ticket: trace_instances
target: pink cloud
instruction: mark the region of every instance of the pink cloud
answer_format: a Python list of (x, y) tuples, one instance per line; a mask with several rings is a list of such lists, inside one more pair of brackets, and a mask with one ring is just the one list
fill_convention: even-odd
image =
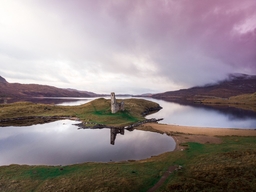
[[(256, 1), (252, 0), (216, 0), (212, 1), (198, 0), (143, 0), (115, 1), (111, 0), (105, 1), (88, 1), (73, 1), (67, 2), (59, 1), (58, 6), (62, 7), (67, 18), (67, 22), (76, 22), (76, 26), (92, 34), (96, 34), (103, 46), (109, 47), (110, 51), (138, 55), (147, 55), (149, 59), (159, 67), (159, 72), (164, 75), (170, 78), (175, 78), (177, 82), (196, 83), (203, 81), (210, 76), (213, 79), (219, 78), (217, 72), (222, 76), (227, 73), (245, 68), (255, 74), (256, 70), (255, 58), (256, 56), (256, 42), (255, 29), (241, 34), (234, 27), (241, 25), (252, 18), (252, 23), (256, 23), (255, 19), (256, 11)], [(190, 70), (192, 78), (186, 78), (186, 73), (186, 69)], [(207, 74), (200, 78), (201, 73)]]
[[(109, 73), (116, 73), (133, 77), (146, 76), (146, 71), (150, 76), (158, 76), (168, 79), (170, 83), (174, 83), (178, 85), (191, 86), (221, 79), (229, 73), (238, 72), (256, 73), (256, 0), (250, 0), (137, 0), (76, 0), (70, 1), (54, 0), (33, 1), (33, 5), (37, 6), (52, 14), (56, 14), (61, 19), (61, 30), (69, 30), (71, 35), (78, 41), (71, 46), (67, 45), (65, 50), (57, 49), (65, 59), (77, 68), (86, 70), (92, 68), (96, 71), (105, 71)], [(85, 63), (94, 63), (97, 67), (88, 67)], [(75, 58), (75, 62), (69, 61)]]

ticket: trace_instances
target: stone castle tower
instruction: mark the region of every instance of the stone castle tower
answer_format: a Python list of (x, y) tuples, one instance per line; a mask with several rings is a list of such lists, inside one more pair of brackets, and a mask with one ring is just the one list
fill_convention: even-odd
[(117, 102), (116, 101), (115, 94), (113, 91), (111, 94), (111, 111), (112, 113), (116, 113), (117, 112), (116, 108), (116, 104)]
[(117, 102), (115, 97), (115, 93), (113, 91), (111, 94), (111, 112), (114, 113), (119, 112), (117, 111), (122, 110), (123, 112), (124, 108), (124, 101), (123, 101), (120, 103)]

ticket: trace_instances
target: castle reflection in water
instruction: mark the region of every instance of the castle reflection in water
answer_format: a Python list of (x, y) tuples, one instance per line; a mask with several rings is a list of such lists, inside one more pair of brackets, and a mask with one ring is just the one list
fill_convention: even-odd
[(119, 134), (124, 135), (124, 128), (110, 128), (110, 142), (113, 146), (115, 144), (115, 140), (118, 133)]

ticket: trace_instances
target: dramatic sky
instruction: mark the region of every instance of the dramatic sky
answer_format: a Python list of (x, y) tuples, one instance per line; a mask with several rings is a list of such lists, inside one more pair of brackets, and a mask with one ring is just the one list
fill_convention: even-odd
[(120, 93), (153, 93), (174, 90), (214, 82), (222, 79), (231, 73), (237, 73), (256, 74), (256, 0), (21, 0), (0, 0), (0, 75), (10, 82), (45, 84), (65, 88), (72, 88), (100, 93), (109, 93), (113, 91)]

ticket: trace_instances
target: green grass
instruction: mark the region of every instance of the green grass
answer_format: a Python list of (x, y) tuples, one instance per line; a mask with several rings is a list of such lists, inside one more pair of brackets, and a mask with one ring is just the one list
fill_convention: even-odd
[(79, 118), (87, 122), (102, 124), (112, 126), (124, 126), (144, 119), (145, 118), (141, 115), (143, 111), (144, 111), (148, 108), (154, 107), (158, 106), (158, 104), (144, 100), (140, 99), (129, 99), (125, 100), (125, 109), (124, 111), (120, 111), (114, 114), (111, 113), (110, 106), (110, 100), (103, 99), (99, 99), (91, 102), (85, 107), (83, 112), (76, 115), (79, 117)]
[[(165, 170), (180, 156), (173, 153), (166, 153), (156, 157), (142, 161), (114, 163), (88, 163), (76, 165), (64, 166), (63, 167), (57, 166), (21, 166), (17, 165), (5, 166), (0, 167), (0, 191), (62, 191), (60, 190), (69, 191), (146, 191), (149, 187), (154, 185), (160, 178), (164, 170)], [(16, 185), (11, 185), (13, 183)]]
[[(0, 105), (0, 120), (9, 118), (32, 117), (50, 117), (54, 116), (61, 117), (77, 117), (82, 121), (91, 124), (103, 124), (109, 126), (124, 126), (144, 119), (141, 113), (149, 108), (156, 107), (159, 105), (153, 102), (140, 99), (125, 99), (125, 110), (112, 114), (110, 108), (110, 100), (100, 98), (88, 103), (78, 106), (61, 106), (42, 104), (38, 104), (26, 102), (19, 102), (11, 104)], [(7, 125), (22, 125), (35, 124), (42, 119), (34, 119), (29, 121), (25, 120), (25, 122), (18, 122), (18, 119), (8, 123)]]
[(205, 145), (196, 143), (188, 143), (189, 147), (188, 149), (184, 151), (184, 158), (178, 160), (175, 163), (183, 165), (184, 169), (176, 174), (173, 178), (170, 179), (162, 191), (256, 191), (256, 152), (256, 141), (255, 137), (223, 137), (224, 142), (221, 144), (209, 144)]

